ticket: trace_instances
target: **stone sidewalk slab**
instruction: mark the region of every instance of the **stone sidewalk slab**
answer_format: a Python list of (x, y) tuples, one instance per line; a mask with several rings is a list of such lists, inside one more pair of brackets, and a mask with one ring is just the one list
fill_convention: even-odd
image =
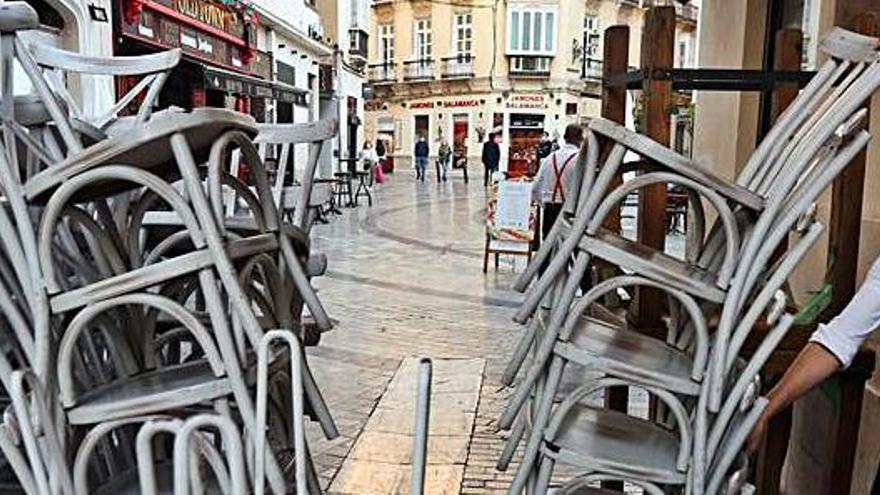
[[(411, 357), (404, 359), (341, 468), (330, 487), (329, 493), (388, 494), (409, 492), (415, 416), (416, 388), (419, 358)], [(485, 366), (485, 359), (472, 358), (468, 359), (439, 359), (433, 361), (433, 372), (426, 474), (426, 494), (458, 493), (464, 473)]]

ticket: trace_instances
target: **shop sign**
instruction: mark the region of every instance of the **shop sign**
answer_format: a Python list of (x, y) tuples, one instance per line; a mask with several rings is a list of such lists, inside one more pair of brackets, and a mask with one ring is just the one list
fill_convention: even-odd
[(510, 97), (507, 101), (507, 107), (515, 109), (545, 109), (548, 107), (545, 99), (545, 95), (541, 94), (518, 94)]
[(447, 108), (451, 108), (474, 107), (479, 106), (479, 101), (475, 99), (467, 99), (465, 100), (461, 100), (441, 101), (437, 103), (439, 107)]
[(434, 107), (434, 102), (432, 101), (428, 101), (426, 102), (413, 102), (409, 104), (409, 108), (412, 109), (433, 109)]
[(202, 0), (176, 0), (176, 10), (184, 15), (238, 37), (243, 37), (244, 33), (244, 26), (239, 17), (224, 6)]
[[(241, 69), (271, 79), (271, 60), (253, 50), (249, 43), (252, 39), (241, 15), (225, 5), (204, 0), (140, 0), (141, 9), (131, 15), (121, 15), (121, 31), (123, 35), (166, 48), (181, 48), (184, 53), (194, 58), (226, 67)], [(137, 0), (120, 0), (120, 4), (130, 3)]]

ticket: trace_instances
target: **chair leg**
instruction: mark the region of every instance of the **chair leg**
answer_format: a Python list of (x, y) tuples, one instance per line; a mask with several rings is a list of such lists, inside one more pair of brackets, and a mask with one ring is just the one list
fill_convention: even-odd
[(535, 339), (539, 319), (533, 318), (520, 339), (503, 373), (501, 380), (502, 384), (507, 386), (511, 386), (522, 365), (525, 361), (529, 351)]
[(548, 491), (555, 462), (553, 458), (545, 455), (541, 459), (538, 474), (534, 491), (534, 495), (545, 495)]
[(537, 412), (530, 430), (524, 454), (513, 481), (509, 493), (520, 493), (525, 486), (534, 468), (539, 456), (541, 444), (543, 440), (544, 430), (549, 420), (552, 407), (564, 367), (564, 363), (561, 357), (556, 356), (551, 364), (543, 392), (536, 395)]
[(495, 468), (500, 471), (506, 471), (515, 453), (518, 446), (526, 431), (526, 419), (521, 415), (516, 421), (506, 442)]
[(339, 433), (328, 407), (315, 381), (307, 362), (303, 360), (303, 383), (305, 391), (313, 412), (317, 417), (318, 422), (321, 426), (325, 436), (329, 441), (338, 437)]

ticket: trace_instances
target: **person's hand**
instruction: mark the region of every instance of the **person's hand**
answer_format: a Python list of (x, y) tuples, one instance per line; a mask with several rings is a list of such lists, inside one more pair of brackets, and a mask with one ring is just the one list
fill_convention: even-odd
[(746, 445), (748, 454), (751, 455), (755, 454), (759, 449), (765, 438), (769, 421), (769, 417), (764, 414), (762, 414), (756, 423), (753, 429), (747, 439), (747, 443)]

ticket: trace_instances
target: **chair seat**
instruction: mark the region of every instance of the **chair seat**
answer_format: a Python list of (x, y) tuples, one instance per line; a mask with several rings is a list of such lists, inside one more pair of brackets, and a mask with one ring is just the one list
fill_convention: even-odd
[(116, 380), (106, 385), (99, 386), (82, 394), (73, 406), (68, 408), (68, 417), (71, 424), (92, 424), (110, 420), (173, 410), (218, 398), (232, 393), (227, 377), (215, 377), (206, 361), (197, 362), (167, 367)]
[[(248, 215), (226, 216), (223, 221), (225, 228), (240, 235), (254, 235), (261, 234), (255, 219)], [(183, 227), (183, 223), (176, 212), (168, 211), (150, 211), (145, 214), (142, 222), (142, 226), (157, 227)], [(294, 248), (298, 254), (307, 253), (310, 240), (303, 230), (288, 222), (281, 222), (280, 228), (293, 242)]]
[[(37, 174), (25, 184), (25, 191), (29, 200), (44, 203), (54, 190), (66, 180), (79, 174), (103, 165), (127, 165), (144, 169), (173, 181), (179, 177), (179, 169), (174, 160), (169, 137), (175, 134), (182, 134), (188, 143), (197, 163), (205, 161), (212, 145), (221, 134), (231, 130), (240, 130), (251, 136), (257, 134), (254, 118), (232, 110), (209, 108), (200, 108), (187, 112), (168, 112), (131, 131), (110, 137), (71, 155), (60, 163)], [(79, 201), (112, 195), (132, 188), (131, 183), (114, 181), (111, 185), (102, 181), (84, 189), (77, 197)]]
[(763, 209), (765, 201), (762, 197), (743, 187), (714, 175), (705, 167), (688, 158), (681, 155), (644, 135), (640, 135), (616, 123), (606, 119), (597, 118), (590, 121), (590, 129), (609, 138), (646, 157), (651, 159), (667, 169), (710, 188), (724, 197), (755, 211), (759, 211)]
[(545, 450), (547, 454), (566, 464), (582, 467), (586, 470), (609, 473), (628, 478), (642, 479), (663, 484), (683, 484), (686, 479), (686, 473), (676, 470), (676, 461), (680, 444), (678, 434), (649, 421), (614, 411), (598, 409), (578, 404), (571, 409), (553, 438), (545, 437)]
[(613, 326), (591, 317), (582, 317), (568, 342), (557, 344), (557, 351), (576, 363), (581, 363), (605, 374), (655, 386), (678, 393), (690, 395), (698, 395), (700, 388), (700, 384), (692, 379), (693, 360), (688, 354), (659, 340), (636, 331)]
[(629, 271), (658, 281), (680, 290), (690, 293), (698, 298), (721, 304), (726, 296), (726, 291), (717, 285), (717, 276), (696, 266), (670, 256), (660, 251), (622, 237), (606, 229), (602, 229), (592, 236), (584, 236), (579, 243), (579, 248)]

